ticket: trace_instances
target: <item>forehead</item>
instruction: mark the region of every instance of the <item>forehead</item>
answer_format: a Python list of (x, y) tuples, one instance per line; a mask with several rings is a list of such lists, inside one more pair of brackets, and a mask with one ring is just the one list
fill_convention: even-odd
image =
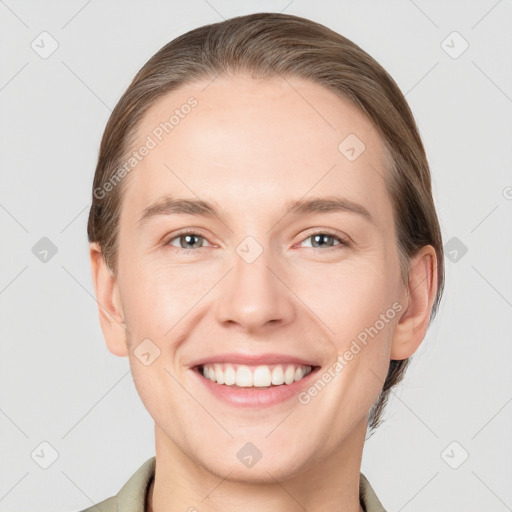
[(259, 201), (251, 206), (256, 210), (268, 205), (285, 202), (311, 194), (316, 196), (337, 193), (362, 203), (378, 217), (389, 220), (391, 209), (384, 182), (386, 174), (382, 140), (370, 121), (354, 105), (323, 86), (302, 79), (277, 77), (257, 80), (243, 75), (189, 84), (164, 96), (148, 110), (139, 125), (133, 150), (151, 146), (130, 174), (123, 202), (132, 206), (129, 213), (135, 215), (163, 194), (211, 200), (236, 214), (242, 211), (252, 214), (250, 201)]

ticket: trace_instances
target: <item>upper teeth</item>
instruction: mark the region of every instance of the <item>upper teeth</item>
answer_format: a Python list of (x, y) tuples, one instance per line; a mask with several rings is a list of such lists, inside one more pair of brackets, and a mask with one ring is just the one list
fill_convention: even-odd
[(236, 385), (240, 387), (267, 387), (271, 385), (291, 384), (299, 380), (312, 371), (312, 366), (291, 364), (285, 365), (262, 365), (254, 367), (243, 365), (221, 364), (207, 364), (203, 366), (203, 376), (219, 384), (232, 385)]

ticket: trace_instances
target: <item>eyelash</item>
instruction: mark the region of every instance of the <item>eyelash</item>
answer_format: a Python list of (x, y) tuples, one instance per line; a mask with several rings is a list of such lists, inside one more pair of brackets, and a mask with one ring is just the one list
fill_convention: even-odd
[[(334, 250), (338, 247), (349, 247), (350, 245), (349, 240), (339, 235), (336, 235), (327, 231), (318, 231), (308, 235), (302, 242), (311, 238), (317, 235), (326, 235), (338, 241), (339, 244), (328, 249), (324, 249), (313, 247), (312, 248), (317, 251), (323, 251)], [(186, 249), (179, 247), (175, 247), (171, 245), (171, 242), (185, 235), (195, 235), (202, 239), (206, 240), (206, 238), (196, 231), (190, 229), (188, 230), (184, 230), (176, 234), (171, 238), (170, 238), (162, 245), (168, 246), (179, 251), (194, 252), (196, 249)]]

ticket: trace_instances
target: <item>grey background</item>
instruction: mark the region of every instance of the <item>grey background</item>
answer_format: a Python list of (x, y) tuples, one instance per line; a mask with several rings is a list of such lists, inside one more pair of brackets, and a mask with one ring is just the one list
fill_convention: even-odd
[[(0, 254), (0, 511), (75, 511), (115, 494), (139, 466), (154, 453), (153, 421), (136, 395), (127, 360), (110, 354), (104, 344), (93, 294), (87, 250), (86, 223), (99, 141), (111, 110), (141, 65), (166, 42), (192, 28), (241, 14), (260, 11), (282, 11), (314, 19), (347, 36), (376, 58), (398, 82), (415, 114), (431, 163), (435, 199), (445, 242), (453, 260), (446, 256), (447, 283), (441, 309), (403, 382), (391, 396), (384, 424), (365, 446), (362, 468), (388, 511), (512, 511), (512, 339), (512, 175), (511, 171), (512, 111), (512, 4), (511, 0), (453, 1), (250, 1), (194, 0), (189, 2), (76, 0), (36, 2), (8, 0), (0, 2), (0, 138), (2, 145), (0, 200), (1, 249)], [(30, 45), (51, 49), (51, 40), (39, 34), (46, 30), (59, 45), (52, 55), (43, 59)], [(58, 249), (41, 260), (46, 236)], [(40, 466), (52, 462), (52, 448), (59, 456), (46, 470)], [(456, 58), (466, 40), (470, 47)]]

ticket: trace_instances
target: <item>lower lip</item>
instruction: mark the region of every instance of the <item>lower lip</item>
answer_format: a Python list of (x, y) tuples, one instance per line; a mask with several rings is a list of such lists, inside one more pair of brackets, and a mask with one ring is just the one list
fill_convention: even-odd
[(309, 385), (310, 381), (320, 368), (318, 366), (300, 380), (288, 385), (286, 384), (262, 388), (254, 387), (250, 387), (242, 388), (218, 384), (204, 377), (196, 368), (192, 371), (208, 390), (216, 397), (224, 402), (240, 407), (264, 407), (278, 404), (297, 396), (299, 392)]

